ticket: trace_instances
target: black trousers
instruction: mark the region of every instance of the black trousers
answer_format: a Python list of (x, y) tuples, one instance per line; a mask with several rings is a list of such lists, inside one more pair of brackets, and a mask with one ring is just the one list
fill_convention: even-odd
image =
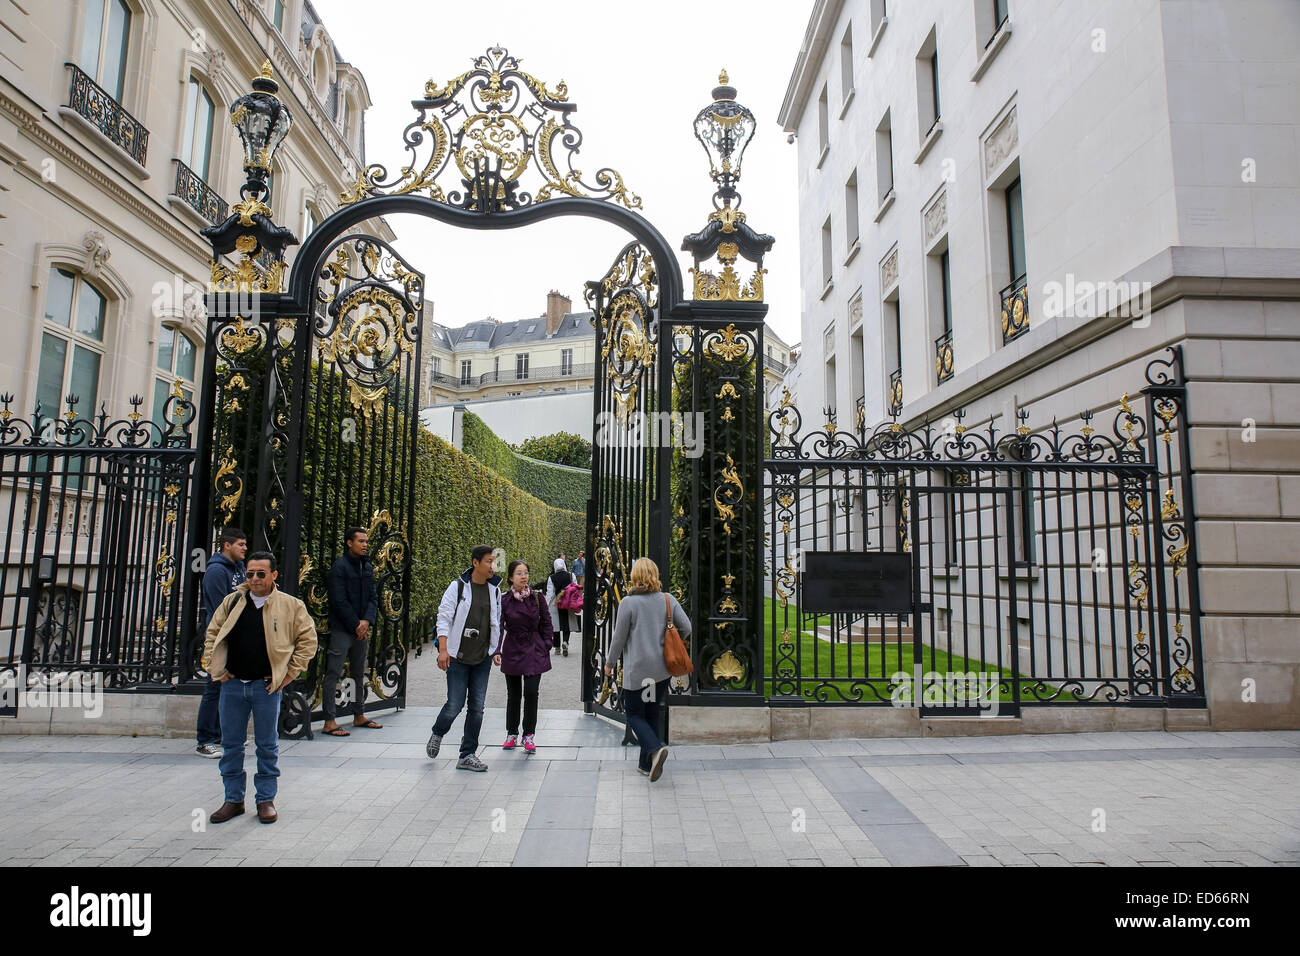
[(571, 622), (569, 617), (569, 613), (566, 609), (556, 608), (559, 625), (559, 627), (553, 634), (553, 648), (560, 648), (562, 643), (566, 646), (569, 641), (569, 637), (571, 626)]
[(331, 632), (330, 644), (327, 654), (327, 668), (323, 688), (322, 708), (327, 721), (336, 719), (336, 686), (342, 674), (345, 658), (349, 663), (355, 691), (350, 710), (355, 717), (363, 716), (366, 689), (368, 640), (360, 640), (345, 631), (336, 629)]
[(529, 735), (535, 733), (537, 718), (541, 674), (535, 675), (505, 675), (507, 690), (506, 722), (508, 735), (515, 735), (519, 734), (521, 701), (523, 706), (523, 735)]

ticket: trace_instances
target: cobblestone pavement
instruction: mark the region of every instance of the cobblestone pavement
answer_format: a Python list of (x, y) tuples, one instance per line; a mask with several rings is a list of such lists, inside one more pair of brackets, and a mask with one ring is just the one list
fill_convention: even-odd
[(618, 746), (622, 731), (594, 717), (554, 709), (542, 713), (537, 756), (499, 751), (500, 710), (487, 712), (481, 754), (491, 768), (483, 775), (453, 769), (460, 726), (454, 727), (438, 760), (427, 760), (423, 747), (435, 710), (422, 707), (378, 716), (386, 728), (340, 739), (282, 742), (278, 824), (261, 827), (252, 814), (194, 832), (222, 797), (216, 761), (194, 756), (192, 741), (155, 738), (0, 736), (0, 863), (7, 865), (436, 865), (440, 864), (703, 865), (1260, 865), (1300, 863), (1300, 732), (1205, 733), (1135, 733), (781, 742), (762, 745), (674, 747), (663, 779), (653, 785), (635, 771), (633, 749)]

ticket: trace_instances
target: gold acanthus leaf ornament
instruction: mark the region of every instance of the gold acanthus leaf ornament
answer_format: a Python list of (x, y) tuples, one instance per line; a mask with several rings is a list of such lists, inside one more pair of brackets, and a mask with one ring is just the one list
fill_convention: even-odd
[(716, 682), (733, 681), (740, 681), (744, 675), (743, 667), (732, 651), (728, 649), (713, 662), (712, 675)]

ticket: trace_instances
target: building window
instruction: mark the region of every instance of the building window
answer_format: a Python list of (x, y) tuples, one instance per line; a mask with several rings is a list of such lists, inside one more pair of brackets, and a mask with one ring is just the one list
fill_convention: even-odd
[(79, 399), (76, 409), (79, 417), (90, 418), (97, 409), (107, 309), (107, 299), (84, 279), (57, 265), (50, 270), (38, 373), (36, 399), (40, 406), (42, 416), (53, 419), (63, 408), (65, 395), (73, 395)]
[(878, 185), (878, 203), (882, 204), (894, 188), (891, 116), (891, 112), (887, 109), (876, 131), (876, 161)]
[(1016, 178), (1006, 189), (1006, 203), (1010, 269), (1012, 282), (1023, 279), (1026, 274), (1025, 247), (1023, 217), (1023, 204), (1020, 178)]
[(849, 178), (845, 188), (846, 241), (847, 249), (850, 253), (858, 244), (859, 237), (857, 173), (856, 168)]
[(516, 365), (515, 376), (516, 380), (524, 380), (528, 378), (529, 362), (529, 353), (518, 353), (516, 356)]
[(879, 30), (887, 15), (887, 7), (886, 0), (870, 0), (871, 31), (873, 38)]
[(833, 275), (832, 254), (832, 237), (831, 218), (828, 216), (821, 229), (822, 248), (823, 284), (824, 290), (828, 290), (831, 285)]
[(305, 208), (305, 221), (304, 240), (314, 232), (319, 223), (314, 209), (309, 203)]
[(561, 356), (561, 375), (573, 375), (573, 348), (562, 349)]
[[(949, 252), (945, 247), (942, 252), (930, 258), (931, 265), (930, 276), (932, 300), (937, 306), (937, 321), (932, 323), (931, 328), (937, 328), (939, 334), (935, 342), (936, 381), (941, 383), (952, 377), (954, 369), (951, 287)], [(941, 242), (947, 243), (946, 236)]]
[(124, 0), (87, 0), (86, 17), (83, 33), (80, 68), (119, 103), (123, 100), (131, 17), (131, 12)]
[(188, 84), (183, 142), (180, 159), (195, 174), (206, 182), (209, 178), (215, 108), (212, 98), (196, 77), (191, 76)]
[(846, 104), (854, 93), (854, 66), (853, 55), (852, 26), (850, 22), (844, 33), (840, 46), (841, 77), (842, 87), (842, 102)]
[(818, 103), (818, 140), (819, 156), (824, 157), (829, 148), (828, 137), (829, 120), (827, 87), (823, 85)]
[(282, 32), (283, 30), (285, 14), (285, 5), (283, 0), (273, 0), (272, 7), (272, 21), (276, 29)]
[(432, 372), (435, 382), (441, 377), (441, 358), (436, 356), (432, 360)]
[(936, 33), (932, 27), (918, 54), (916, 64), (916, 79), (918, 103), (918, 124), (921, 142), (925, 141), (928, 136), (933, 130), (941, 115)]
[(1008, 18), (1009, 14), (1009, 0), (993, 0), (994, 16), (994, 34), (996, 35)]
[(887, 414), (896, 416), (902, 409), (901, 315), (901, 301), (896, 295), (893, 299), (887, 300), (883, 303), (882, 353), (886, 363), (886, 384), (885, 405)]
[(159, 370), (167, 374), (157, 377), (155, 382), (152, 420), (161, 426), (164, 421), (164, 408), (176, 378), (183, 381), (182, 388), (186, 401), (191, 401), (194, 391), (197, 349), (193, 342), (181, 332), (165, 327), (159, 332), (156, 365)]
[(461, 385), (469, 385), (471, 382), (471, 360), (461, 360), (461, 372), (460, 381)]

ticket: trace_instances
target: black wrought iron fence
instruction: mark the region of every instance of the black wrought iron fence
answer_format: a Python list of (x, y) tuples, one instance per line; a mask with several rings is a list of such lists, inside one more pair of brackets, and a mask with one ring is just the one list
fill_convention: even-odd
[(765, 464), (766, 541), (765, 692), (771, 701), (914, 703), (942, 714), (978, 710), (1011, 713), (1034, 704), (1143, 704), (1205, 706), (1184, 425), (1185, 394), (1176, 354), (1150, 363), (1141, 398), (1122, 397), (1103, 428), (1084, 412), (1073, 426), (1031, 430), (1026, 414), (1011, 434), (964, 428), (961, 414), (913, 432), (888, 423), (867, 434), (828, 429), (802, 434), (799, 412), (787, 399), (772, 415), (773, 455)]
[(194, 456), (189, 429), (195, 409), (177, 388), (165, 403), (162, 422), (147, 421), (140, 412), (143, 398), (131, 398), (132, 413), (113, 421), (104, 409), (83, 419), (77, 412), (78, 398), (70, 395), (62, 414), (48, 415), (38, 406), (30, 418), (20, 418), (12, 411), (13, 395), (0, 395), (0, 519), (5, 520), (0, 578), (0, 670), (8, 682), (25, 672), (87, 672), (101, 676), (108, 689), (169, 684), (181, 676), (181, 573), (187, 560), (185, 531)]

